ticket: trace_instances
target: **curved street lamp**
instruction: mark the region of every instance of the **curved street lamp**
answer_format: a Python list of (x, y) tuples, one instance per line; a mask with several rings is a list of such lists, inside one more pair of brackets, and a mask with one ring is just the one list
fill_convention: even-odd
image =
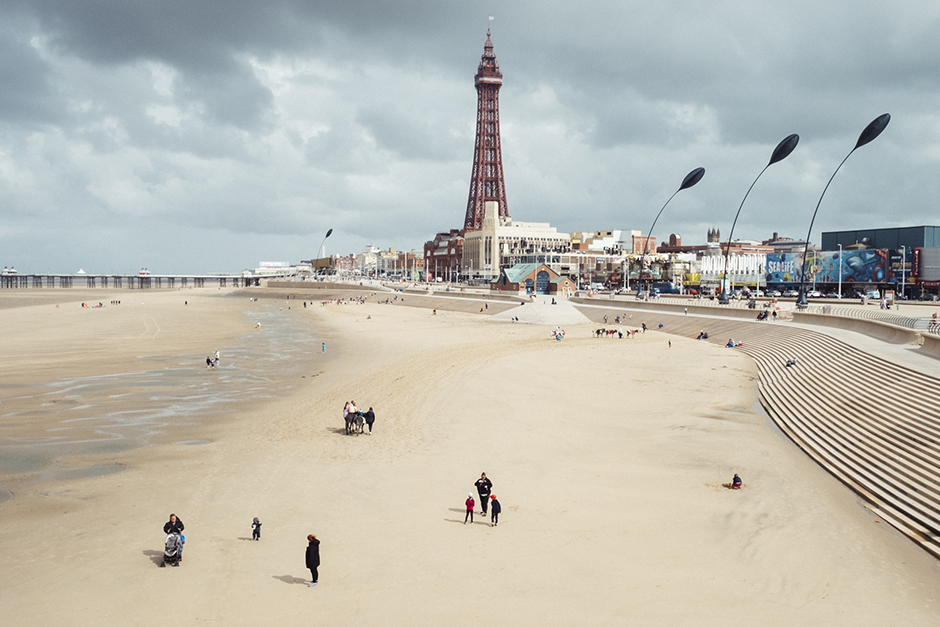
[(326, 239), (330, 237), (333, 232), (332, 228), (327, 231), (327, 232), (321, 243), (321, 245), (318, 249), (317, 255), (324, 255), (325, 253), (324, 247)]
[(867, 125), (860, 135), (855, 147), (844, 158), (828, 181), (820, 197), (810, 223), (805, 244), (801, 267), (801, 278), (799, 294), (796, 304), (799, 308), (809, 306), (805, 290), (806, 267), (809, 241), (814, 222), (823, 197), (836, 174), (852, 153), (857, 149), (869, 143), (875, 139), (883, 132), (890, 120), (890, 113), (885, 113), (875, 119)]
[(722, 284), (719, 299), (719, 303), (724, 305), (729, 303), (729, 296), (728, 294), (730, 282), (728, 279), (729, 273), (729, 261), (732, 239), (735, 226), (743, 205), (751, 190), (767, 168), (789, 156), (798, 144), (799, 138), (799, 134), (791, 134), (780, 142), (774, 150), (769, 162), (761, 171), (748, 189), (737, 211), (730, 231), (726, 250)]
[[(703, 177), (705, 173), (705, 169), (700, 167), (693, 170), (686, 175), (678, 189), (672, 194), (660, 210), (653, 222), (648, 233), (644, 246), (643, 259), (644, 263), (646, 262), (649, 240), (656, 223), (663, 211), (672, 199), (678, 192), (691, 187), (698, 183)], [(641, 274), (641, 279), (644, 278)], [(626, 270), (629, 272), (629, 268)]]
[(327, 232), (321, 244), (317, 251), (317, 259), (323, 258), (325, 251), (324, 247), (326, 239), (334, 232), (332, 228), (327, 231)]

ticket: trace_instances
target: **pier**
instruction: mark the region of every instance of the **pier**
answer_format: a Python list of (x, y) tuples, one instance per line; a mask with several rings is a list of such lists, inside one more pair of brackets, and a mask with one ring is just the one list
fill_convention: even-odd
[(244, 277), (236, 275), (168, 275), (134, 274), (124, 275), (108, 274), (22, 274), (9, 272), (0, 275), (0, 289), (51, 288), (64, 288), (83, 287), (87, 288), (146, 289), (202, 288), (207, 286), (230, 287), (247, 287), (260, 285), (260, 277)]

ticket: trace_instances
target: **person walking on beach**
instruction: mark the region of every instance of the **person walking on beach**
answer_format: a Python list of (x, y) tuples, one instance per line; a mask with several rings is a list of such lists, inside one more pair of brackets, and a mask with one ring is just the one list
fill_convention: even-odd
[(489, 480), (484, 471), (481, 475), (480, 479), (475, 482), (476, 487), (481, 501), (482, 514), (486, 517), (489, 498), (492, 488), (492, 482)]
[(260, 540), (260, 529), (262, 524), (257, 517), (254, 516), (252, 526), (251, 524), (252, 530), (252, 539), (256, 541)]
[(498, 517), (501, 512), (501, 506), (496, 496), (491, 494), (491, 526), (496, 527), (498, 522)]
[(182, 533), (184, 529), (184, 525), (182, 521), (176, 517), (176, 515), (171, 513), (169, 517), (169, 521), (165, 524), (163, 530), (166, 535), (173, 534), (181, 536), (181, 541), (178, 545), (178, 552), (177, 557), (180, 562), (182, 559), (182, 552), (183, 548)]
[(168, 534), (173, 533), (178, 534), (182, 534), (184, 529), (184, 525), (182, 521), (178, 519), (176, 515), (171, 513), (169, 517), (169, 521), (165, 524), (163, 529), (164, 533)]
[(366, 424), (368, 425), (370, 435), (372, 432), (373, 424), (375, 420), (375, 415), (372, 407), (370, 407), (367, 412), (365, 412), (363, 416)]
[(306, 549), (305, 562), (307, 567), (311, 573), (311, 581), (307, 587), (313, 587), (317, 585), (318, 581), (318, 568), (320, 564), (319, 546), (320, 542), (315, 535), (310, 534), (307, 537), (309, 543)]
[(473, 523), (473, 511), (475, 504), (472, 493), (468, 493), (468, 497), (465, 502), (466, 510), (464, 524), (467, 524), (468, 517), (471, 524)]
[(322, 343), (321, 352), (325, 353), (325, 343), (326, 342)]

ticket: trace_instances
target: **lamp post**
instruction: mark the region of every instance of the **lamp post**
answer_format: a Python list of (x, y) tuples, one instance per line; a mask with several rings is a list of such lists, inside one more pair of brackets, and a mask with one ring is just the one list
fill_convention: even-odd
[(326, 239), (332, 234), (333, 230), (331, 227), (327, 232), (321, 243), (321, 245), (318, 249), (318, 259), (325, 257), (325, 251), (324, 247)]
[(838, 262), (839, 268), (838, 291), (839, 298), (841, 299), (842, 293), (842, 243), (838, 244), (839, 252), (839, 258)]
[(729, 281), (729, 261), (732, 239), (735, 226), (743, 205), (751, 190), (767, 168), (789, 156), (798, 144), (799, 138), (799, 134), (791, 134), (780, 142), (776, 147), (773, 152), (769, 162), (761, 171), (748, 189), (740, 205), (733, 222), (726, 249), (723, 277), (719, 299), (719, 303), (724, 305), (729, 303), (728, 289)]
[(801, 269), (800, 292), (796, 303), (799, 308), (809, 306), (805, 291), (806, 265), (809, 242), (813, 225), (821, 202), (828, 188), (838, 171), (855, 150), (869, 143), (878, 137), (886, 127), (890, 120), (890, 114), (886, 113), (878, 117), (867, 125), (860, 135), (856, 144), (849, 152), (839, 165), (827, 183), (820, 197), (810, 223), (805, 243)]
[[(680, 186), (669, 198), (660, 210), (653, 222), (648, 233), (644, 246), (644, 250), (642, 262), (645, 266), (647, 262), (648, 244), (654, 227), (664, 209), (678, 192), (691, 187), (698, 183), (703, 177), (705, 172), (704, 168), (699, 167), (690, 172), (683, 180)], [(645, 279), (649, 282), (653, 276), (644, 270), (641, 273), (641, 280)]]
[(906, 281), (906, 246), (902, 246), (902, 273), (901, 294), (902, 298), (904, 295), (904, 288)]

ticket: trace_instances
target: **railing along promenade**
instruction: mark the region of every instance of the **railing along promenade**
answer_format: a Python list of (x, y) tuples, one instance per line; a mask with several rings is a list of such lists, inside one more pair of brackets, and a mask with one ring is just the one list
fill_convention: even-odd
[(92, 288), (138, 289), (161, 288), (169, 289), (194, 287), (201, 288), (215, 284), (219, 287), (246, 287), (258, 284), (258, 278), (229, 275), (137, 275), (93, 274), (1, 274), (0, 279), (0, 289), (67, 288), (79, 287)]
[[(829, 335), (779, 320), (761, 322), (734, 317), (742, 307), (720, 308), (676, 298), (690, 312), (648, 310), (645, 303), (596, 299), (577, 299), (592, 306), (579, 309), (594, 321), (601, 321), (605, 312), (631, 310), (631, 327), (645, 321), (654, 332), (661, 322), (665, 332), (695, 339), (703, 329), (709, 334), (709, 342), (724, 345), (730, 337), (743, 344), (736, 349), (754, 358), (759, 371), (759, 391), (762, 404), (777, 426), (814, 460), (858, 494), (876, 513), (934, 556), (940, 555), (940, 378), (863, 351)], [(854, 320), (868, 314), (841, 317), (850, 329)], [(874, 318), (896, 315), (878, 310)], [(894, 328), (909, 333), (912, 326)], [(833, 307), (830, 324), (838, 318)], [(793, 366), (785, 365), (791, 358), (797, 361)], [(757, 311), (744, 309), (755, 316)]]

